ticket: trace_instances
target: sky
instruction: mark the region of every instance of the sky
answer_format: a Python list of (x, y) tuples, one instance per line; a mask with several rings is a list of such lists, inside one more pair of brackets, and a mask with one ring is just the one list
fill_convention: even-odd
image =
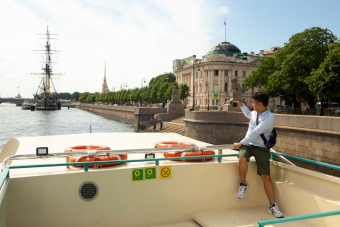
[(109, 89), (118, 90), (123, 83), (129, 88), (140, 87), (144, 77), (149, 84), (150, 79), (166, 72), (172, 72), (173, 60), (196, 55), (199, 59), (220, 42), (226, 41), (231, 42), (244, 52), (267, 50), (275, 46), (284, 46), (292, 35), (312, 27), (327, 28), (339, 38), (340, 1), (290, 0), (245, 0), (241, 1), (231, 0), (170, 0), (63, 0), (1, 0), (0, 7), (0, 97), (13, 97), (20, 93), (23, 98), (32, 98), (36, 92), (40, 81), (40, 76), (33, 73), (42, 73), (43, 55), (33, 50), (43, 50), (45, 42), (39, 34), (46, 33), (47, 26), (56, 39), (51, 40), (52, 49), (59, 50), (58, 54), (52, 56), (54, 73), (63, 73), (53, 80), (57, 92), (101, 92), (104, 75), (104, 66), (106, 60), (106, 75)]

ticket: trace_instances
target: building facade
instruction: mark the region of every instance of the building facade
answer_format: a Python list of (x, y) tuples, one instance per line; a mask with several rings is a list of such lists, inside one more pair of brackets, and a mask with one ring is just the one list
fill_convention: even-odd
[[(179, 59), (173, 60), (174, 73), (176, 77), (176, 81), (180, 84), (185, 82), (190, 88), (190, 94), (187, 101), (187, 107), (193, 107), (193, 99), (195, 99), (195, 105), (197, 105), (201, 108), (207, 108), (209, 102), (209, 107), (216, 108), (220, 104), (222, 105), (229, 102), (232, 96), (231, 79), (235, 77), (242, 88), (242, 85), (245, 78), (252, 74), (253, 71), (257, 70), (257, 65), (260, 64), (260, 59), (266, 57), (262, 54), (246, 53), (241, 53), (240, 49), (234, 45), (228, 42), (222, 42), (222, 43), (214, 47), (201, 59), (196, 59), (196, 55), (187, 58), (181, 59), (179, 64)], [(242, 89), (242, 97), (243, 101), (247, 106), (251, 106), (251, 97), (253, 93), (261, 89), (258, 88), (246, 90)], [(271, 98), (268, 106), (271, 107), (281, 103), (279, 98)], [(218, 93), (218, 99), (214, 99), (217, 95)]]

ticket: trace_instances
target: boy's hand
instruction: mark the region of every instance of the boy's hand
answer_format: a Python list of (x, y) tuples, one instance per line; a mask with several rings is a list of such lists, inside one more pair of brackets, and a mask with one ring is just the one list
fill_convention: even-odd
[(238, 101), (232, 101), (236, 103), (237, 103), (237, 107), (234, 107), (237, 109), (243, 106), (243, 103)]
[(234, 143), (233, 145), (233, 149), (234, 147), (236, 149), (241, 147), (243, 145), (240, 143)]

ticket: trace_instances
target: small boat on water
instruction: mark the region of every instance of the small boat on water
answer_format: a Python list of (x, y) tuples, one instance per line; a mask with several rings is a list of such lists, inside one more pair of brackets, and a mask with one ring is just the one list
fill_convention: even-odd
[(28, 100), (25, 100), (22, 104), (21, 109), (24, 110), (30, 110), (31, 109), (31, 105)]

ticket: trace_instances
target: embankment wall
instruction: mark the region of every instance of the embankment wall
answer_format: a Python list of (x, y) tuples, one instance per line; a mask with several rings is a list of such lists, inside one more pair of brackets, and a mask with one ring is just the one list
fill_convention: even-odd
[[(276, 145), (273, 149), (279, 152), (336, 165), (340, 165), (340, 118), (335, 117), (305, 116), (281, 114), (275, 114), (276, 122), (276, 128), (278, 136)], [(249, 119), (244, 116), (243, 113), (235, 112), (199, 111), (186, 111), (185, 118), (186, 131), (185, 136), (200, 140), (208, 143), (217, 144), (227, 144), (237, 142), (244, 137), (247, 131)], [(299, 162), (300, 166), (333, 174), (340, 176), (339, 171), (329, 169), (325, 167), (318, 167), (310, 164)]]
[(84, 110), (94, 113), (105, 116), (112, 119), (125, 122), (134, 125), (136, 129), (140, 124), (146, 126), (150, 125), (150, 117), (153, 117), (156, 112), (158, 114), (163, 113), (167, 113), (167, 108), (147, 107), (140, 107), (140, 108), (133, 106), (116, 106), (98, 105), (86, 104), (83, 104), (76, 107)]

